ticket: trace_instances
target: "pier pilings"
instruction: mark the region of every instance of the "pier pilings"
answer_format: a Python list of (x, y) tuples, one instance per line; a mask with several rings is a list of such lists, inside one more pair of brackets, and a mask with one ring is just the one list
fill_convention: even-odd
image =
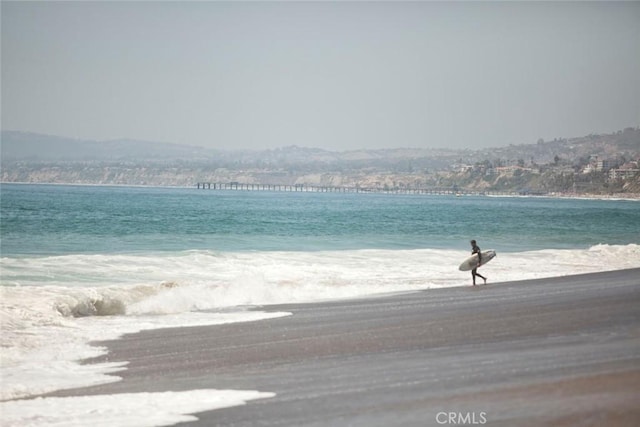
[(274, 184), (252, 183), (228, 182), (197, 182), (195, 186), (198, 190), (253, 191), (288, 192), (338, 193), (376, 193), (387, 194), (444, 195), (462, 196), (475, 195), (514, 196), (520, 194), (511, 192), (497, 192), (471, 191), (448, 187), (427, 187), (405, 188), (384, 188), (352, 186), (330, 186), (295, 184)]

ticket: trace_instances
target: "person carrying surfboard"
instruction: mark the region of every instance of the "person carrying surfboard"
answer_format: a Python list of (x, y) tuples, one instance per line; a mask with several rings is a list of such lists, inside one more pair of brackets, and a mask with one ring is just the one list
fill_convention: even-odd
[(481, 264), (482, 266), (482, 255), (481, 250), (478, 245), (477, 246), (476, 240), (471, 240), (470, 243), (471, 243), (472, 251), (472, 255), (477, 254), (478, 258), (478, 263), (477, 267), (472, 269), (471, 271), (472, 275), (473, 285), (474, 287), (476, 284), (476, 275), (484, 280), (484, 284), (486, 284), (487, 280), (487, 278), (477, 273), (477, 269)]

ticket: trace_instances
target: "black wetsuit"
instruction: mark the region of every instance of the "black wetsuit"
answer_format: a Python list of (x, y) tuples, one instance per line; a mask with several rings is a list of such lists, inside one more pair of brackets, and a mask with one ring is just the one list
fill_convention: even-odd
[[(472, 255), (474, 254), (478, 254), (478, 260), (479, 258), (478, 266), (482, 265), (481, 264), (482, 258), (481, 249), (475, 243), (472, 247)], [(477, 267), (473, 269), (472, 268), (472, 273), (473, 285), (476, 285), (475, 280), (476, 276), (477, 276), (483, 279), (486, 284), (486, 282), (487, 278), (477, 273)]]

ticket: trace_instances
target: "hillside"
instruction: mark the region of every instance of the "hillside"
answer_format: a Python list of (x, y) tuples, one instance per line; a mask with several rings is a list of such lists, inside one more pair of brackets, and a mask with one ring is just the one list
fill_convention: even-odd
[(60, 162), (79, 161), (113, 161), (122, 160), (129, 161), (136, 160), (140, 161), (155, 160), (173, 160), (197, 158), (206, 158), (212, 154), (200, 147), (186, 146), (175, 144), (153, 142), (124, 139), (105, 141), (98, 141), (82, 140), (24, 132), (8, 131), (2, 131), (0, 145), (3, 162), (8, 161)]
[[(193, 186), (198, 182), (235, 182), (253, 184), (274, 184), (358, 187), (376, 190), (389, 190), (436, 187), (457, 188), (472, 191), (508, 191), (546, 193), (555, 192), (638, 193), (638, 178), (627, 171), (622, 179), (610, 180), (609, 169), (624, 167), (632, 171), (640, 158), (640, 128), (628, 128), (611, 134), (597, 135), (478, 150), (459, 150), (408, 148), (377, 150), (334, 151), (293, 146), (263, 151), (217, 150), (173, 144), (129, 140), (103, 141), (86, 141), (21, 132), (3, 131), (0, 146), (2, 157), (2, 182), (72, 183), (93, 184)], [(607, 167), (598, 169), (598, 161), (606, 160)], [(591, 166), (593, 173), (584, 173)]]

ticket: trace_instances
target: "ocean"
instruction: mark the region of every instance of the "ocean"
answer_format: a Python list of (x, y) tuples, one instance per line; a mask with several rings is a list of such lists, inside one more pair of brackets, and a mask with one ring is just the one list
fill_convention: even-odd
[(460, 272), (457, 267), (470, 253), (469, 239), (476, 239), (483, 250), (494, 249), (499, 256), (481, 269), (489, 283), (640, 267), (640, 201), (518, 197), (452, 196), (391, 194), (240, 191), (170, 188), (1, 184), (1, 267), (2, 389), (0, 400), (28, 397), (57, 390), (117, 381), (117, 372), (127, 366), (105, 363), (84, 366), (79, 360), (104, 354), (105, 349), (88, 343), (146, 329), (254, 321), (290, 314), (255, 310), (266, 304), (319, 301), (471, 284), (470, 272)]

